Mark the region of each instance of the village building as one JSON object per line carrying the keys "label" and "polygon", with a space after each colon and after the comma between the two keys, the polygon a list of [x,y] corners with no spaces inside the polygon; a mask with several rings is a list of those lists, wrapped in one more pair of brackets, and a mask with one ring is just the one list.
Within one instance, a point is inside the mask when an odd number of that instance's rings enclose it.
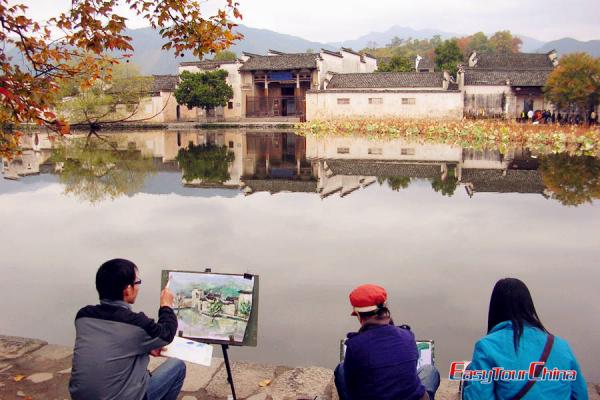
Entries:
{"label": "village building", "polygon": [[52,144],[47,135],[39,134],[26,134],[20,137],[20,144],[22,151],[11,158],[3,157],[0,165],[0,169],[4,179],[13,180],[18,180],[23,177],[28,176],[54,172],[54,166],[49,163],[52,152]]}
{"label": "village building", "polygon": [[541,54],[533,53],[481,53],[473,52],[465,65],[459,67],[457,79],[460,90],[464,92],[464,112],[467,117],[501,117],[509,119],[519,118],[523,112],[548,109],[553,108],[544,98],[543,89],[548,77],[558,62],[556,51]]}
{"label": "village building", "polygon": [[331,119],[347,117],[388,117],[414,119],[424,118],[433,119],[461,119],[463,115],[463,100],[462,93],[453,85],[450,76],[447,72],[379,72],[375,73],[350,73],[334,74],[325,83],[322,89],[313,90],[307,93],[307,120],[320,119]]}
{"label": "village building", "polygon": [[[182,62],[179,67],[178,75],[155,75],[151,96],[142,100],[140,108],[134,119],[146,119],[150,122],[195,122],[208,120],[227,121],[233,122],[255,118],[262,118],[292,121],[298,121],[305,118],[306,91],[322,88],[328,76],[333,73],[354,72],[374,72],[377,68],[377,61],[375,57],[343,48],[337,52],[322,49],[319,53],[285,53],[272,50],[266,55],[244,53],[240,59],[229,61],[217,61],[211,60],[191,62]],[[227,70],[228,74],[226,81],[232,87],[234,94],[225,107],[218,107],[206,115],[206,110],[178,105],[174,97],[180,74],[184,71],[195,72],[213,71],[217,69]]]}

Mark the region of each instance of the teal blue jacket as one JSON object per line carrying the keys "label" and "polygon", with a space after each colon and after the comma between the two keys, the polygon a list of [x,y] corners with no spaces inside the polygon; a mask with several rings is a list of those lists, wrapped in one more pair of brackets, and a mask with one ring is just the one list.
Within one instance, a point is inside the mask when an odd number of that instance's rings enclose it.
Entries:
{"label": "teal blue jacket", "polygon": [[[479,340],[475,345],[472,361],[468,368],[470,370],[490,370],[495,367],[501,367],[507,370],[529,370],[530,363],[539,361],[545,345],[548,335],[540,329],[525,324],[518,348],[516,353],[514,347],[512,322],[506,321],[495,326],[488,335]],[[573,370],[577,371],[577,378],[572,381],[537,381],[523,399],[551,399],[555,400],[588,399],[587,386],[577,361],[566,340],[556,337],[546,365],[547,369]],[[526,383],[526,380],[517,381],[500,380],[487,383],[479,381],[472,381],[465,384],[464,394],[464,400],[512,399]]]}

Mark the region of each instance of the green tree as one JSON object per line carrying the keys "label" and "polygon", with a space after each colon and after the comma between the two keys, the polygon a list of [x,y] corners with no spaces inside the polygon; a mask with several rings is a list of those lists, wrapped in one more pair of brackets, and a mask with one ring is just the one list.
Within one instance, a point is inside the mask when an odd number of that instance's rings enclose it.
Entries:
{"label": "green tree", "polygon": [[197,107],[204,108],[207,112],[212,109],[218,106],[226,106],[229,99],[233,98],[233,90],[231,86],[226,83],[227,71],[219,69],[219,70],[196,73],[185,71],[180,75],[180,82],[174,93],[178,103],[185,105],[189,108]]}
{"label": "green tree", "polygon": [[493,51],[505,53],[518,53],[522,44],[522,40],[520,38],[513,36],[511,32],[507,30],[503,31],[499,31],[497,32],[489,38],[489,46]]}
{"label": "green tree", "polygon": [[449,168],[446,178],[442,179],[441,177],[437,177],[431,180],[431,185],[434,191],[440,193],[444,196],[452,197],[454,194],[458,186],[458,179],[456,176],[456,168]]}
{"label": "green tree", "polygon": [[190,182],[197,180],[207,183],[222,183],[230,180],[229,167],[234,160],[236,155],[225,146],[218,146],[210,144],[204,145],[193,145],[191,142],[187,149],[180,149],[177,158],[177,160],[183,172],[183,181]]}
{"label": "green tree", "polygon": [[141,76],[138,67],[132,64],[117,64],[113,68],[107,67],[104,80],[98,80],[90,87],[82,87],[76,79],[63,81],[58,93],[60,99],[56,108],[60,117],[68,121],[70,125],[86,125],[90,127],[90,133],[95,133],[102,124],[118,122],[132,121],[139,109],[142,98],[148,96],[153,84],[153,77]]}
{"label": "green tree", "polygon": [[207,311],[208,315],[212,318],[215,318],[221,315],[223,308],[224,304],[221,300],[217,298],[215,301],[210,303]]}
{"label": "green tree", "polygon": [[488,37],[482,32],[477,32],[471,36],[471,41],[469,45],[469,50],[474,51],[481,52],[485,52],[490,50],[490,45]]}
{"label": "green tree", "polygon": [[410,72],[415,70],[415,66],[414,66],[409,58],[400,55],[396,55],[391,58],[388,62],[382,61],[378,64],[377,72]]}
{"label": "green tree", "polygon": [[454,75],[456,74],[458,64],[463,63],[463,55],[458,45],[458,39],[449,39],[438,45],[435,49],[435,64],[439,71],[447,71]]}
{"label": "green tree", "polygon": [[234,51],[225,50],[219,52],[215,54],[214,59],[216,61],[234,61],[237,59],[237,55]]}
{"label": "green tree", "polygon": [[392,190],[397,191],[408,188],[411,182],[411,177],[400,177],[396,176],[394,177],[378,177],[377,180],[380,185],[383,185],[386,181],[388,185]]}
{"label": "green tree", "polygon": [[561,109],[584,112],[588,110],[588,107],[597,103],[600,93],[600,58],[595,58],[585,53],[574,53],[561,57],[559,64],[550,74],[547,80],[544,90],[546,98]]}
{"label": "green tree", "polygon": [[590,156],[572,156],[565,153],[542,156],[540,163],[539,171],[540,170],[545,187],[552,193],[551,196],[562,204],[568,206],[577,206],[600,199],[600,159]]}
{"label": "green tree", "polygon": [[250,302],[241,301],[239,305],[239,312],[243,317],[248,318],[250,314],[252,307],[252,306]]}
{"label": "green tree", "polygon": [[119,148],[118,144],[109,142],[100,138],[91,138],[66,138],[58,141],[49,160],[59,166],[59,181],[65,185],[64,194],[71,194],[81,199],[93,203],[108,199],[115,199],[124,195],[130,195],[140,191],[147,177],[155,172],[151,159],[143,157],[140,151],[133,149]]}

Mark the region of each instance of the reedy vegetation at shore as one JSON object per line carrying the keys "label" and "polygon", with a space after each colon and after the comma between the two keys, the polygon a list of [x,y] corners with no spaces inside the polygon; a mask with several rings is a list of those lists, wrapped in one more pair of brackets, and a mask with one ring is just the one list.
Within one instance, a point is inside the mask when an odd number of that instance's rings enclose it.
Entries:
{"label": "reedy vegetation at shore", "polygon": [[441,143],[477,149],[497,149],[502,152],[513,147],[528,147],[532,152],[541,154],[566,152],[573,155],[600,156],[600,129],[596,127],[551,124],[543,125],[522,124],[508,121],[486,120],[466,120],[454,121],[432,120],[411,120],[395,118],[356,118],[353,119],[316,120],[295,125],[297,133],[304,136],[313,135],[317,137],[335,136],[340,137],[366,137],[373,140],[384,140],[401,139],[422,143]]}

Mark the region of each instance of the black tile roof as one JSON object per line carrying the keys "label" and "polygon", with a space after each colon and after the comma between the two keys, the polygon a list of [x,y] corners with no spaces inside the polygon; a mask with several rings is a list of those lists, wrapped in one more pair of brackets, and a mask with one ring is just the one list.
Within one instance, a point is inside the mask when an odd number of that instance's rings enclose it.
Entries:
{"label": "black tile roof", "polygon": [[343,55],[339,52],[332,51],[325,49],[324,50],[322,47],[321,52],[327,54],[341,58],[343,58]]}
{"label": "black tile roof", "polygon": [[154,93],[167,92],[171,92],[175,91],[179,78],[177,75],[153,75],[154,80],[153,85],[152,92]]}
{"label": "black tile roof", "polygon": [[280,192],[294,192],[317,193],[317,181],[288,180],[286,179],[265,179],[261,180],[257,179],[243,179],[246,186],[250,188],[252,192],[269,192],[273,194]]}
{"label": "black tile roof", "polygon": [[494,86],[503,86],[507,85],[514,86],[544,86],[551,70],[481,70],[477,68],[467,68],[464,72],[464,85]]}
{"label": "black tile roof", "polygon": [[328,166],[332,172],[336,175],[365,176],[390,177],[430,178],[437,178],[441,177],[441,165],[432,163],[418,162],[371,161],[359,160],[326,160]]}
{"label": "black tile roof", "polygon": [[496,53],[489,52],[476,55],[477,61],[475,68],[484,69],[492,69],[496,70],[500,69],[519,70],[525,70],[529,69],[538,70],[542,69],[551,70],[554,66],[547,53]]}
{"label": "black tile roof", "polygon": [[474,192],[520,193],[542,193],[545,188],[541,174],[538,170],[507,170],[505,175],[503,170],[491,169],[462,169],[461,178],[461,183],[472,183]]}
{"label": "black tile roof", "polygon": [[345,89],[384,88],[419,88],[423,87],[432,88],[443,88],[444,73],[395,72],[378,72],[374,73],[364,73],[334,74],[326,89]]}
{"label": "black tile roof", "polygon": [[317,65],[316,61],[319,56],[319,53],[297,53],[295,54],[286,54],[270,56],[251,56],[240,69],[240,71],[265,70],[275,71],[276,70],[303,69],[316,69]]}
{"label": "black tile roof", "polygon": [[346,52],[352,54],[360,56],[362,56],[362,54],[350,48],[341,47],[341,50]]}
{"label": "black tile roof", "polygon": [[180,66],[195,66],[199,68],[200,69],[214,69],[219,68],[220,65],[227,64],[234,64],[238,61],[236,60],[226,60],[222,61],[208,60],[204,60],[202,61],[182,62],[181,61]]}

